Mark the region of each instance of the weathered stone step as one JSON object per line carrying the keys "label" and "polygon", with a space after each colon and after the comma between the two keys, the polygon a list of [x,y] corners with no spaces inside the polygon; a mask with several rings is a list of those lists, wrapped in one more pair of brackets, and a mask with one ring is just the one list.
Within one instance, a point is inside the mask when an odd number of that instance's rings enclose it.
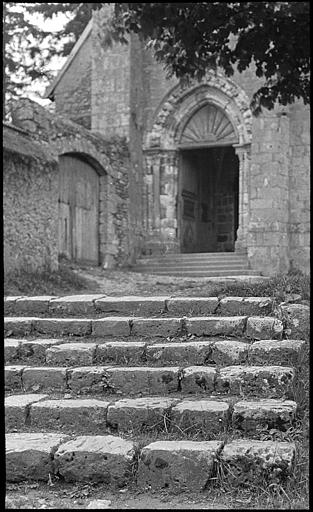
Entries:
{"label": "weathered stone step", "polygon": [[175,270],[169,269],[162,270],[157,268],[152,270],[142,269],[138,270],[135,268],[132,269],[133,272],[138,272],[145,273],[153,275],[163,275],[182,277],[226,277],[257,276],[262,277],[258,271],[241,269],[239,270],[230,268],[226,270],[217,270],[215,271],[202,269],[204,270],[190,270],[192,269],[180,270],[179,267]]}
{"label": "weathered stone step", "polygon": [[247,263],[237,262],[227,263],[219,261],[215,262],[201,262],[201,263],[193,261],[194,262],[176,263],[171,263],[152,265],[139,265],[134,268],[134,271],[138,272],[144,271],[148,273],[152,271],[158,272],[160,270],[170,272],[173,270],[186,271],[191,271],[193,270],[213,272],[218,271],[225,271],[249,270]]}
{"label": "weathered stone step", "polygon": [[[136,480],[139,488],[167,488],[171,490],[187,491],[204,490],[215,477],[221,464],[229,479],[233,476],[232,468],[236,466],[236,474],[249,472],[251,478],[260,478],[260,470],[270,482],[272,477],[287,477],[292,470],[295,453],[294,443],[264,441],[242,440],[234,441],[225,444],[221,441],[158,441],[145,446],[140,450],[134,442],[110,435],[94,436],[82,436],[71,438],[58,434],[46,433],[14,433],[6,435],[6,473],[7,481],[36,480],[48,481],[49,476],[56,474],[67,482],[102,482],[114,487],[122,487]],[[136,471],[135,460],[139,456],[139,465]]]}
{"label": "weathered stone step", "polygon": [[130,318],[134,316],[146,316],[166,314],[179,317],[184,315],[197,316],[206,316],[216,313],[223,315],[263,315],[271,312],[272,306],[272,300],[268,297],[227,297],[220,299],[216,297],[174,297],[168,296],[146,297],[135,296],[115,297],[107,297],[99,295],[75,295],[77,296],[54,297],[49,296],[35,297],[6,297],[4,301],[4,315],[22,316],[27,315],[56,315],[69,316],[82,315],[86,316],[101,315],[117,315],[122,316],[129,315]]}
{"label": "weathered stone step", "polygon": [[273,317],[252,317],[239,316],[207,316],[158,318],[124,317],[115,316],[98,319],[84,318],[57,318],[5,317],[4,322],[5,334],[11,336],[28,336],[32,335],[61,336],[92,336],[103,337],[107,336],[114,337],[122,336],[165,337],[178,337],[189,334],[197,336],[236,336],[259,340],[264,339],[281,339],[284,327],[282,321]]}
{"label": "weathered stone step", "polygon": [[141,365],[147,363],[148,365],[159,366],[171,364],[190,365],[204,365],[208,364],[225,365],[232,365],[245,363],[256,364],[296,364],[305,345],[305,341],[299,340],[262,340],[249,343],[235,340],[236,339],[189,341],[180,341],[176,342],[168,341],[162,343],[140,342],[127,341],[123,342],[117,341],[96,343],[76,341],[71,343],[63,339],[47,339],[27,340],[6,338],[4,342],[4,359],[7,364],[17,364],[21,363],[32,364],[44,363],[53,366],[71,366],[111,364],[122,364]]}
{"label": "weathered stone step", "polygon": [[275,397],[281,397],[289,393],[295,374],[293,368],[286,366],[229,366],[219,369],[203,366],[190,366],[182,368],[178,366],[156,367],[141,367],[85,366],[72,368],[58,367],[29,367],[21,365],[5,367],[5,388],[9,391],[47,392],[52,390],[63,392],[67,390],[76,394],[96,394],[100,393],[113,394],[136,395],[167,394],[176,392],[189,393],[207,393],[228,394],[244,396]]}
{"label": "weathered stone step", "polygon": [[249,473],[249,477],[253,481],[263,477],[270,482],[278,474],[278,480],[287,476],[292,472],[296,449],[294,443],[250,440],[239,440],[223,444],[218,441],[199,442],[195,441],[155,441],[141,450],[138,469],[137,484],[140,488],[153,489],[166,488],[178,491],[199,491],[209,488],[210,482],[214,482],[217,471],[223,472],[225,478],[235,486],[240,485],[240,476]]}
{"label": "weathered stone step", "polygon": [[54,433],[14,433],[6,435],[6,475],[7,481],[33,480],[41,480],[48,481],[49,475],[58,474],[68,482],[103,482],[118,487],[122,487],[131,479],[135,453],[134,443],[115,436],[82,436],[72,439],[67,436]]}
{"label": "weathered stone step", "polygon": [[191,260],[201,260],[212,261],[222,259],[227,260],[246,260],[246,253],[242,252],[217,252],[205,253],[187,253],[173,254],[169,254],[162,256],[146,256],[138,259],[137,262],[143,264],[147,262],[153,262],[160,263],[170,261],[178,262],[182,261]]}
{"label": "weathered stone step", "polygon": [[5,421],[6,431],[22,431],[26,428],[45,431],[74,432],[78,434],[93,434],[123,432],[174,432],[178,438],[185,434],[199,433],[207,439],[220,432],[224,432],[227,427],[232,425],[241,430],[252,432],[258,427],[266,425],[270,428],[276,428],[284,430],[292,425],[295,418],[297,407],[296,402],[289,400],[276,400],[270,399],[264,400],[244,401],[237,397],[229,399],[217,399],[216,397],[198,398],[193,397],[180,399],[163,396],[117,399],[73,398],[51,399],[45,394],[26,394],[11,395],[5,398]]}

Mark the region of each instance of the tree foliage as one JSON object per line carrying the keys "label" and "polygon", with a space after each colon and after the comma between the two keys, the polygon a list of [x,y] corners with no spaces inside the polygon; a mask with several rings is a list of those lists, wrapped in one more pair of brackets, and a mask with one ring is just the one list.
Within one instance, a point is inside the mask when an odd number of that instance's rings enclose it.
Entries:
{"label": "tree foliage", "polygon": [[[93,10],[101,8],[101,4],[85,3],[26,3],[4,2],[3,7],[3,102],[8,111],[10,102],[18,97],[27,90],[34,80],[47,83],[54,78],[48,66],[54,56],[67,56],[78,39],[91,17]],[[63,29],[55,32],[46,31],[37,23],[33,20],[35,15],[41,15],[44,20],[51,19],[61,13],[66,14],[68,21]]]}
{"label": "tree foliage", "polygon": [[[136,33],[152,50],[157,60],[164,64],[168,76],[174,76],[183,81],[203,79],[209,69],[221,68],[227,76],[233,75],[234,71],[242,72],[250,67],[261,82],[252,99],[251,108],[257,115],[263,106],[271,110],[276,102],[285,105],[302,97],[304,103],[309,103],[310,69],[309,36],[309,2],[201,2],[196,3],[116,3],[109,33],[103,39],[105,45],[110,41],[127,42],[129,33]],[[62,30],[51,35],[29,22],[22,13],[14,12],[14,3],[4,2],[7,7],[5,15],[4,36],[5,53],[4,74],[7,78],[7,90],[13,95],[27,81],[43,75],[50,59],[55,55],[67,56],[90,19],[92,12],[108,4],[98,3],[46,3],[20,4],[28,14],[40,14],[45,19],[52,18],[61,12],[67,15],[68,21]],[[28,58],[22,62],[15,49],[26,41],[25,51]],[[42,42],[49,38],[49,46],[44,56],[41,51]],[[16,81],[16,74],[21,78]]]}
{"label": "tree foliage", "polygon": [[[15,2],[4,2],[3,8],[3,94],[8,99],[16,97],[31,81],[44,76],[44,65],[40,51],[37,42],[39,35],[37,28],[33,24],[28,21],[23,12]],[[42,41],[48,35],[44,31],[40,31],[40,37]]]}
{"label": "tree foliage", "polygon": [[309,2],[203,2],[199,3],[154,3],[118,4],[114,24],[115,34],[122,38],[132,32],[137,33],[153,51],[157,60],[164,63],[168,74],[184,80],[193,79],[201,80],[209,68],[221,67],[227,76],[233,75],[235,69],[242,72],[252,65],[256,75],[263,83],[253,96],[251,106],[255,114],[259,113],[263,106],[271,110],[276,102],[285,105],[301,97],[305,103],[309,103],[310,67]]}

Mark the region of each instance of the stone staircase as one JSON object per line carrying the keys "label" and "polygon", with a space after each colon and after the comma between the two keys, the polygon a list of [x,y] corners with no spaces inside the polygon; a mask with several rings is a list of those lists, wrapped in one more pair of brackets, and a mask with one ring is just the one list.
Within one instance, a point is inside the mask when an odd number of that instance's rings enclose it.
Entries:
{"label": "stone staircase", "polygon": [[268,481],[287,478],[292,470],[296,454],[295,444],[291,442],[263,440],[262,434],[273,428],[283,432],[296,421],[298,404],[292,399],[297,369],[306,342],[299,338],[298,325],[295,321],[287,339],[284,322],[273,315],[273,300],[263,297],[186,298],[176,297],[109,297],[101,295],[80,295],[67,297],[6,297],[4,327],[5,382],[6,472],[8,481],[63,479],[67,482],[103,482],[118,488],[132,484],[141,489],[167,488],[171,491],[199,491],[217,484],[220,473],[235,485],[246,479],[265,477]]}
{"label": "stone staircase", "polygon": [[168,275],[182,277],[221,277],[228,276],[232,277],[237,276],[260,276],[260,272],[249,269],[247,257],[245,253],[235,252],[218,252],[214,253],[199,253],[177,254],[170,254],[160,257],[147,257],[138,259],[136,264],[131,270],[135,272],[146,273],[160,275]]}

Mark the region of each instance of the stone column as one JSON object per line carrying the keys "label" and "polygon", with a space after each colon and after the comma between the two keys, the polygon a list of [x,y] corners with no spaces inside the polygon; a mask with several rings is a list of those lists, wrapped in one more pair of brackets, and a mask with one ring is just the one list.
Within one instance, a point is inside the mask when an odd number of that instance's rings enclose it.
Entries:
{"label": "stone column", "polygon": [[144,207],[144,217],[143,222],[146,235],[145,248],[144,252],[147,254],[164,254],[168,252],[177,252],[178,245],[177,238],[177,214],[176,210],[177,192],[177,152],[170,150],[162,150],[158,148],[144,151],[146,165],[145,167],[143,197]]}
{"label": "stone column", "polygon": [[250,174],[249,174],[251,154],[251,144],[234,145],[236,154],[239,160],[239,224],[237,232],[237,239],[235,243],[235,251],[247,251],[247,238],[250,213],[249,202],[249,180]]}
{"label": "stone column", "polygon": [[178,150],[164,150],[163,152],[160,177],[160,225],[162,242],[166,252],[179,252],[179,241],[177,238],[177,233],[178,221],[177,217],[178,173]]}

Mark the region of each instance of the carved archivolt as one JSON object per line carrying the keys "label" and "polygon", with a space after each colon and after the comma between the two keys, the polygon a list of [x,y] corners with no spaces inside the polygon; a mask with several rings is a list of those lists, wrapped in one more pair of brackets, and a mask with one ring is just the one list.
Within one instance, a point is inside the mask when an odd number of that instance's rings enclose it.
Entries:
{"label": "carved archivolt", "polygon": [[[242,145],[251,143],[252,121],[252,115],[249,105],[249,100],[245,92],[231,80],[227,79],[221,74],[211,71],[204,81],[185,88],[178,85],[172,89],[164,99],[156,112],[152,128],[147,134],[145,140],[145,149],[159,148],[164,149],[176,149],[183,140],[189,123],[201,124],[200,117],[204,118],[205,114],[208,114],[212,122],[215,114],[219,116],[225,130],[222,134],[226,137],[231,137],[228,143]],[[212,137],[216,137],[215,143],[217,146],[220,134],[213,130],[209,133],[202,124],[200,131],[200,136],[204,136],[207,131],[207,143],[214,142]]]}

